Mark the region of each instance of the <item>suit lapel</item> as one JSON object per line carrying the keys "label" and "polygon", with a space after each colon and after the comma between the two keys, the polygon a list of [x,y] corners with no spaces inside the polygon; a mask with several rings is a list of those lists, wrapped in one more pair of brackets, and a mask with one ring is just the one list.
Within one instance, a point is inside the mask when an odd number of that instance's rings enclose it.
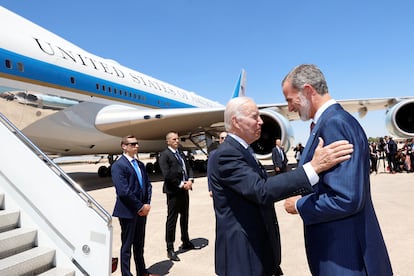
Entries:
{"label": "suit lapel", "polygon": [[[311,132],[304,150],[303,151],[302,156],[305,158],[301,158],[299,165],[302,165],[311,160],[313,156],[315,148],[316,148],[319,141],[317,138],[320,137],[319,133],[319,129],[322,128],[328,118],[332,117],[338,110],[343,109],[340,105],[336,103],[327,108],[322,114],[317,123]],[[325,143],[324,146],[326,146]]]}
{"label": "suit lapel", "polygon": [[267,175],[266,171],[262,165],[256,161],[255,157],[251,154],[249,150],[243,147],[240,143],[230,136],[227,136],[227,137],[224,143],[229,143],[238,151],[242,153],[242,154],[246,159],[248,164],[258,172],[263,178],[267,178]]}

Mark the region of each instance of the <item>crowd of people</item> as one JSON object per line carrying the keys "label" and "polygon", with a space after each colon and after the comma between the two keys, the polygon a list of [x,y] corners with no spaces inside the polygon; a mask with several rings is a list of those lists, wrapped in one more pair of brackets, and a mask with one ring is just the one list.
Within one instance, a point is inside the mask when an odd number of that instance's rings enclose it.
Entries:
{"label": "crowd of people", "polygon": [[397,143],[391,136],[385,136],[380,138],[376,141],[372,141],[370,144],[370,157],[371,167],[370,172],[377,174],[382,166],[384,172],[388,172],[392,174],[398,173],[405,172],[409,173],[414,172],[414,138],[409,138]]}

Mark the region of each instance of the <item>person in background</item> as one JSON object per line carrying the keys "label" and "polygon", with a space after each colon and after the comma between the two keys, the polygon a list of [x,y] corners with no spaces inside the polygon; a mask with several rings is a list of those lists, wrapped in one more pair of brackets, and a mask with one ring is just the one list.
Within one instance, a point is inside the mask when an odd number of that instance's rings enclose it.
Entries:
{"label": "person in background", "polygon": [[281,144],[281,140],[276,138],[275,142],[275,146],[272,150],[272,157],[273,167],[276,175],[287,171],[287,166],[288,160],[285,152],[284,149]]}
{"label": "person in background", "polygon": [[[219,145],[223,143],[227,136],[227,132],[225,131],[224,131],[220,133],[219,138]],[[217,148],[216,148],[209,153],[209,157],[207,167],[207,175],[209,175],[208,171],[211,166],[210,161],[211,160],[214,153]],[[208,180],[208,189],[210,197],[212,197],[211,184],[209,178]]]}
{"label": "person in background", "polygon": [[398,148],[397,144],[396,143],[392,138],[393,137],[386,136],[384,137],[385,141],[385,151],[388,163],[389,171],[390,173],[394,174],[398,171],[398,167],[396,161],[396,156]]}
{"label": "person in background", "polygon": [[253,151],[249,145],[260,138],[263,123],[256,105],[252,99],[245,97],[240,97],[231,99],[226,107],[224,115],[225,126],[228,134],[225,140],[218,148],[211,159],[208,177],[211,181],[216,222],[215,261],[215,273],[220,276],[247,275],[262,276],[279,275],[283,274],[280,267],[281,255],[279,228],[274,206],[274,202],[295,194],[312,191],[310,183],[316,183],[319,178],[317,174],[330,168],[340,162],[349,158],[352,148],[345,140],[323,147],[322,139],[312,161],[297,169],[286,173],[269,177],[263,167],[255,158]]}
{"label": "person in background", "polygon": [[351,158],[322,173],[319,180],[313,187],[313,191],[306,195],[293,197],[286,200],[284,205],[287,212],[300,215],[304,224],[305,247],[309,266],[312,275],[327,276],[337,275],[358,276],[389,276],[393,273],[388,253],[375,212],[372,201],[370,189],[370,174],[369,147],[366,134],[356,119],[342,108],[330,95],[325,77],[317,66],[310,64],[304,64],[296,67],[282,80],[282,89],[290,112],[298,112],[302,120],[313,120],[314,127],[311,132],[300,162],[300,164],[310,161],[318,145],[318,138],[323,138],[327,143],[338,140],[346,140],[355,146]]}
{"label": "person in background", "polygon": [[189,190],[192,190],[192,186],[194,181],[192,168],[189,165],[184,155],[179,149],[179,140],[178,133],[174,131],[170,131],[166,136],[167,148],[160,153],[159,162],[160,168],[164,178],[163,191],[166,195],[167,199],[167,209],[166,234],[167,256],[170,260],[177,261],[181,261],[174,250],[174,245],[178,215],[180,215],[181,238],[182,244],[180,248],[183,250],[190,250],[196,248],[190,240],[188,232],[189,212]]}
{"label": "person in background", "polygon": [[374,142],[373,141],[370,145],[370,159],[371,167],[370,171],[372,174],[374,171],[376,175],[378,172],[378,153],[377,144]]}
{"label": "person in background", "polygon": [[129,135],[122,138],[121,145],[123,152],[122,156],[111,166],[111,175],[116,191],[116,199],[113,216],[118,217],[121,228],[121,248],[120,252],[121,266],[121,272],[123,276],[133,276],[130,270],[131,246],[134,252],[133,252],[136,271],[136,275],[143,276],[151,275],[146,268],[144,257],[144,248],[146,221],[151,208],[150,204],[152,192],[152,187],[143,163],[136,158],[139,146],[137,139],[133,135]]}
{"label": "person in background", "polygon": [[294,149],[295,154],[294,155],[295,158],[297,162],[297,164],[299,164],[302,153],[304,148],[302,144],[303,143],[299,143]]}

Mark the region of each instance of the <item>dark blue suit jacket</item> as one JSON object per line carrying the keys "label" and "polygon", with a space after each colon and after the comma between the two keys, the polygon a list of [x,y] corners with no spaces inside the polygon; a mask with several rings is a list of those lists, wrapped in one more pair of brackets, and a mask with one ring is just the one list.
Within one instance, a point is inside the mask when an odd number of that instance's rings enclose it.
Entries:
{"label": "dark blue suit jacket", "polygon": [[152,186],[145,169],[145,165],[140,161],[137,161],[142,174],[143,182],[143,188],[141,188],[137,175],[132,165],[126,157],[123,154],[111,167],[111,172],[112,178],[117,194],[116,201],[113,213],[113,216],[123,218],[131,219],[137,216],[137,212],[142,208],[144,204],[150,204],[152,192]]}
{"label": "dark blue suit jacket", "polygon": [[278,148],[278,147],[275,146],[272,150],[272,160],[274,167],[278,167],[283,170],[285,170],[287,166],[287,161],[288,163],[287,157],[283,149],[282,148],[283,159],[282,161],[282,156]]}
{"label": "dark blue suit jacket", "polygon": [[268,178],[263,168],[259,166],[253,156],[238,142],[228,134],[226,139],[215,152],[211,159],[208,176],[212,186],[214,206],[216,219],[215,268],[216,274],[221,276],[248,275],[260,276],[265,275],[279,275],[281,271],[279,267],[281,259],[279,229],[274,206],[274,202],[311,189],[310,185],[303,168]]}
{"label": "dark blue suit jacket", "polygon": [[371,275],[375,276],[392,275],[392,271],[387,251],[372,203],[370,188],[370,176],[369,149],[367,137],[357,120],[338,104],[334,104],[324,111],[312,132],[304,151],[300,163],[307,162],[311,159],[318,142],[318,137],[322,137],[326,145],[338,140],[345,139],[354,145],[354,151],[350,159],[321,174],[319,183],[314,186],[314,192],[299,199],[296,205],[305,225],[305,241],[308,260],[312,275]]}

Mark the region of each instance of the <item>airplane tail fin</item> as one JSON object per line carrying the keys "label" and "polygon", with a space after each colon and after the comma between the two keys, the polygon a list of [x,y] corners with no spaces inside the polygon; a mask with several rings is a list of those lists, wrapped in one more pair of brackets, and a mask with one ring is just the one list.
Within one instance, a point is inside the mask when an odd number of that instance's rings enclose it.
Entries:
{"label": "airplane tail fin", "polygon": [[242,97],[245,96],[246,78],[246,73],[244,69],[242,69],[242,70],[239,77],[237,82],[236,85],[232,98],[238,97]]}

